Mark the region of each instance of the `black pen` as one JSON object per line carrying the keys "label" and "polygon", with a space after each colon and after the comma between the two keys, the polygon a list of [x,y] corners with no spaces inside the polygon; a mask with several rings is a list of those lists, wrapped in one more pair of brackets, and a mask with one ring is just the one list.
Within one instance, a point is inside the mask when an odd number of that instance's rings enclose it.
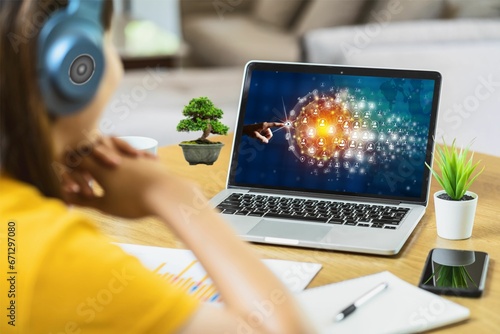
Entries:
{"label": "black pen", "polygon": [[388,287],[388,283],[386,282],[382,282],[356,300],[350,305],[343,310],[335,317],[335,321],[337,322],[342,320],[352,313],[359,307],[378,294]]}

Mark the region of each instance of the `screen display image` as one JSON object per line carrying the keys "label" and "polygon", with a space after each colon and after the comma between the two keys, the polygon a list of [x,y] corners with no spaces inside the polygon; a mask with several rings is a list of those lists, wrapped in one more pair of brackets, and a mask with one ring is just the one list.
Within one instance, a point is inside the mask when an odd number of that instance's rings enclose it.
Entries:
{"label": "screen display image", "polygon": [[260,70],[255,69],[247,79],[248,90],[243,97],[239,129],[247,125],[265,122],[274,122],[271,129],[273,136],[267,144],[249,136],[242,136],[238,144],[237,169],[232,175],[234,184],[239,186],[260,187],[350,195],[354,194],[390,198],[421,198],[428,174],[424,163],[428,157],[433,124],[431,115],[437,104],[435,97],[437,89],[435,80],[431,79],[341,74],[307,73],[290,71]]}

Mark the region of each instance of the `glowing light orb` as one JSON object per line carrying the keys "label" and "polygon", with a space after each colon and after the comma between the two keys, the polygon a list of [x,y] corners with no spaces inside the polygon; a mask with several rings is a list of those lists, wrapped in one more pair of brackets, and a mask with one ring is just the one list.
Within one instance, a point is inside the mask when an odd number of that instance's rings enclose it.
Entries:
{"label": "glowing light orb", "polygon": [[353,119],[350,110],[346,108],[348,104],[342,99],[333,95],[325,95],[319,96],[317,95],[308,99],[293,122],[293,126],[295,130],[295,140],[300,152],[308,157],[316,160],[325,161],[331,159],[337,149],[344,149],[348,138],[344,132],[352,128]]}
{"label": "glowing light orb", "polygon": [[[283,122],[287,133],[286,138],[288,142],[289,151],[295,155],[300,162],[314,168],[313,173],[318,173],[320,169],[325,173],[336,173],[337,177],[342,173],[366,173],[366,165],[377,164],[382,157],[389,159],[380,153],[390,152],[393,154],[399,146],[395,145],[391,140],[396,133],[389,132],[393,127],[386,126],[383,119],[389,119],[389,115],[378,116],[378,110],[372,110],[375,104],[359,94],[351,94],[347,88],[332,88],[327,92],[320,92],[316,90],[303,97],[298,98],[297,103]],[[405,133],[398,136],[400,139]],[[407,139],[411,142],[410,135]]]}

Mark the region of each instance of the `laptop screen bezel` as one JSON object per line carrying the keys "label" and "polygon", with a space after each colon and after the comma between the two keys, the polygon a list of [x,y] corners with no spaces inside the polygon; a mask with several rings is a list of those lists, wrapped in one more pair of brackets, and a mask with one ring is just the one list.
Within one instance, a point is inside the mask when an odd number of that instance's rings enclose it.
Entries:
{"label": "laptop screen bezel", "polygon": [[355,193],[343,193],[328,191],[313,191],[306,189],[301,189],[285,187],[273,187],[267,186],[263,188],[256,185],[240,184],[235,181],[236,176],[239,171],[238,166],[239,153],[250,86],[253,71],[272,71],[326,74],[358,76],[369,76],[393,78],[424,79],[434,81],[434,91],[425,160],[427,164],[431,165],[435,142],[434,138],[437,125],[437,116],[440,97],[442,76],[438,71],[424,70],[368,67],[322,64],[261,61],[250,61],[245,67],[238,110],[237,125],[234,137],[233,147],[227,182],[228,188],[238,188],[263,192],[269,191],[273,193],[294,194],[304,196],[313,196],[325,198],[364,201],[399,203],[405,203],[426,206],[428,201],[431,177],[431,173],[428,168],[424,168],[424,174],[422,180],[421,196],[419,198],[378,195],[363,196]]}

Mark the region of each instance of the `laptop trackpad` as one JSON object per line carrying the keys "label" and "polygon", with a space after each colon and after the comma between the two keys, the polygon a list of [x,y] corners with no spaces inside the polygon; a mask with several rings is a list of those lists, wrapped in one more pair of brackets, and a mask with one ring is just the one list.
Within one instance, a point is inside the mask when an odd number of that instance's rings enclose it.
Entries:
{"label": "laptop trackpad", "polygon": [[331,230],[331,226],[318,225],[314,225],[295,223],[281,222],[279,221],[262,219],[256,226],[247,233],[249,235],[264,237],[271,237],[307,241],[314,241],[318,242],[322,240],[327,233]]}

